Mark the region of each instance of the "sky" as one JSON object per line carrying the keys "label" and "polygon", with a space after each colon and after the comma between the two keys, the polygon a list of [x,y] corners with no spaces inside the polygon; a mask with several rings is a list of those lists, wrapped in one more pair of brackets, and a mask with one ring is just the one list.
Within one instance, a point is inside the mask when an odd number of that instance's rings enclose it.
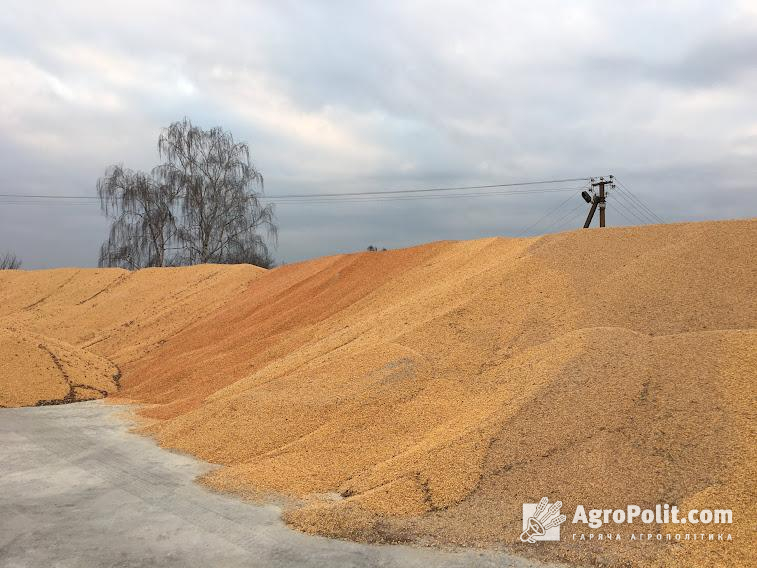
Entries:
{"label": "sky", "polygon": [[[221,126],[249,144],[255,164],[265,177],[265,193],[274,201],[280,230],[274,256],[283,263],[374,246],[396,248],[435,240],[535,234],[580,227],[587,212],[578,191],[583,181],[545,185],[562,191],[430,199],[276,203],[275,195],[421,189],[614,175],[665,222],[757,217],[757,3],[752,0],[586,1],[289,1],[63,2],[6,0],[0,22],[0,194],[95,195],[95,183],[111,163],[149,171],[158,161],[156,144],[160,129],[186,116],[201,127]],[[0,251],[14,251],[28,268],[95,265],[108,225],[95,201],[0,199]],[[647,220],[628,195],[616,189],[608,198],[608,225],[626,225]]]}

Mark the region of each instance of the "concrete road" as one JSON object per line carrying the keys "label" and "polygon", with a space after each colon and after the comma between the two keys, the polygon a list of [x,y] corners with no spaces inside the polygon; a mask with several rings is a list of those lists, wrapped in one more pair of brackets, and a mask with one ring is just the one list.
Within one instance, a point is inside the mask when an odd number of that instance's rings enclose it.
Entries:
{"label": "concrete road", "polygon": [[278,507],[251,505],[234,498],[209,492],[192,480],[211,466],[188,457],[162,450],[149,439],[126,432],[130,424],[118,416],[125,408],[90,402],[58,406],[0,410],[0,567],[152,567],[156,566],[199,567],[334,567],[343,566],[420,567],[485,566],[529,568],[542,565],[510,556],[472,551],[446,552],[402,546],[373,546],[310,536],[289,529],[282,523]]}

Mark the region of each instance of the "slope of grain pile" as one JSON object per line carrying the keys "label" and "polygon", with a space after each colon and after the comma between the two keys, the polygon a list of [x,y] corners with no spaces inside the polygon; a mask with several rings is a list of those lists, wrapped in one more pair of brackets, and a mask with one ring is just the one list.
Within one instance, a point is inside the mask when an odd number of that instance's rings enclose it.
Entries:
{"label": "slope of grain pile", "polygon": [[[242,493],[281,492],[302,499],[302,505],[287,512],[288,522],[306,531],[355,539],[512,547],[518,552],[571,561],[616,565],[746,565],[754,556],[755,480],[755,376],[757,358],[757,220],[579,231],[537,238],[442,242],[404,250],[329,257],[275,269],[235,290],[211,310],[161,336],[158,331],[184,309],[165,312],[165,323],[152,325],[142,334],[89,319],[55,337],[121,361],[123,396],[148,404],[142,414],[159,420],[147,429],[163,444],[224,465],[203,480],[213,487]],[[732,543],[574,543],[568,538],[545,547],[518,544],[522,502],[537,502],[543,495],[562,500],[569,515],[578,503],[599,509],[674,503],[681,508],[733,508]],[[38,333],[56,333],[44,314],[31,318],[9,309],[5,318]],[[644,525],[638,531],[666,531],[666,527]]]}
{"label": "slope of grain pile", "polygon": [[40,271],[0,271],[0,406],[17,406],[68,402],[102,397],[118,390],[119,368],[159,347],[171,336],[220,307],[266,271],[252,266],[219,266],[207,265],[188,268],[149,269],[132,272],[116,269],[64,269]]}
{"label": "slope of grain pile", "polygon": [[[328,258],[277,269],[251,285],[246,294],[131,368],[125,380],[127,395],[159,405],[146,413],[166,420],[151,429],[162,443],[226,465],[205,480],[221,489],[277,491],[306,498],[307,506],[288,513],[288,521],[304,530],[349,538],[496,545],[517,542],[522,504],[553,494],[566,502],[601,507],[678,503],[682,508],[706,500],[710,507],[734,508],[736,541],[721,548],[735,564],[752,552],[753,535],[746,519],[754,517],[754,384],[757,317],[757,222],[741,221],[576,232],[526,240],[495,239],[429,245],[405,250]],[[660,561],[683,546],[568,544],[538,550],[566,560]],[[190,394],[196,389],[215,393],[202,401]],[[320,499],[335,492],[343,499]]]}

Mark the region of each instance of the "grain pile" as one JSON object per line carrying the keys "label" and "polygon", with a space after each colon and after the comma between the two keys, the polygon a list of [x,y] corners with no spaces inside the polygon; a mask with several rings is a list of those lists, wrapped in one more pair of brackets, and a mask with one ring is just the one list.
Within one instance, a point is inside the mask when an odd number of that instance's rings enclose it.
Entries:
{"label": "grain pile", "polygon": [[[755,479],[755,374],[757,363],[757,220],[577,231],[538,238],[443,242],[403,250],[331,257],[278,268],[235,291],[201,318],[173,328],[157,345],[134,330],[97,330],[95,320],[76,325],[73,337],[56,336],[86,349],[92,339],[108,335],[106,352],[122,363],[122,396],[150,404],[142,413],[159,421],[147,429],[163,444],[224,465],[203,480],[211,486],[243,493],[280,492],[302,499],[302,505],[287,512],[287,521],[302,530],[353,539],[510,547],[519,552],[576,562],[636,565],[747,565],[754,556]],[[545,494],[567,503],[607,509],[670,503],[681,507],[733,508],[731,543],[563,543],[539,547],[518,544],[522,502],[537,502]],[[15,309],[5,317],[42,334],[47,316],[21,321]]]}

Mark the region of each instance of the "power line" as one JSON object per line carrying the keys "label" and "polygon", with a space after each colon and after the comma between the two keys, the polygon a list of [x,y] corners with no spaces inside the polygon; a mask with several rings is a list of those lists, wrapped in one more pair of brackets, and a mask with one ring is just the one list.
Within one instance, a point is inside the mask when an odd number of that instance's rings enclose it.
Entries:
{"label": "power line", "polygon": [[[649,218],[641,215],[627,206],[629,205],[633,205],[622,193],[618,192],[613,195],[618,198],[614,203],[618,206],[617,211],[628,221],[632,224],[636,224],[639,222],[646,224],[650,222]],[[635,220],[631,220],[626,214],[622,213],[622,211],[635,218]]]}
{"label": "power line", "polygon": [[[452,198],[479,197],[506,195],[528,195],[540,193],[546,193],[572,191],[576,191],[576,187],[569,188],[546,188],[523,190],[496,191],[472,193],[431,195],[388,195],[360,194],[360,196],[350,196],[347,194],[339,194],[340,197],[310,197],[283,202],[285,203],[306,203],[315,201],[329,203],[345,201],[350,202],[359,202],[363,201],[367,202],[399,200],[410,200]],[[270,198],[273,200],[281,198]],[[341,195],[348,195],[342,198]]]}
{"label": "power line", "polygon": [[[482,185],[440,187],[416,189],[299,194],[262,195],[258,198],[277,202],[282,205],[332,205],[338,203],[375,203],[385,201],[408,201],[436,199],[457,199],[525,195],[559,192],[576,192],[589,187],[585,184],[579,187],[553,187],[554,184],[582,181],[590,182],[593,178],[567,178]],[[27,205],[55,207],[89,205],[96,205],[95,200],[99,200],[99,196],[87,195],[62,195],[2,193],[0,197],[0,205]],[[565,222],[581,205],[580,203],[561,217],[553,218],[574,196],[570,196],[520,232],[521,237],[548,218],[553,220],[547,225],[547,229]]]}
{"label": "power line", "polygon": [[[383,201],[409,201],[435,199],[450,199],[524,195],[580,190],[584,187],[531,187],[580,181],[588,181],[592,178],[563,178],[557,179],[482,185],[442,187],[416,189],[299,194],[261,195],[260,199],[275,202],[281,205],[310,205],[344,203],[375,203]],[[62,195],[2,193],[0,197],[0,205],[70,206],[89,205],[100,197],[89,195]],[[664,223],[663,219],[658,215],[620,180],[614,178],[618,184],[617,203],[627,213],[643,223],[652,222]],[[569,197],[518,234],[523,235],[559,211],[573,196]],[[474,191],[520,187],[525,189],[517,189],[501,191]],[[440,193],[465,190],[465,193]],[[554,220],[548,227],[555,225]]]}
{"label": "power line", "polygon": [[27,194],[0,194],[0,197],[15,198],[28,198],[51,199],[100,199],[96,196],[86,196],[64,195],[49,195]]}
{"label": "power line", "polygon": [[283,199],[298,198],[321,197],[341,197],[367,195],[381,195],[436,192],[447,191],[469,190],[514,187],[576,182],[581,181],[585,181],[589,178],[567,178],[560,179],[506,183],[485,185],[471,186],[444,187],[420,189],[390,190],[340,193],[308,194],[297,194],[264,196],[268,199]]}
{"label": "power line", "polygon": [[631,225],[636,225],[636,221],[633,220],[628,217],[621,209],[617,209],[616,212]]}
{"label": "power line", "polygon": [[[557,212],[558,211],[573,198],[573,194],[566,199],[560,203],[555,207],[543,215],[534,222],[524,229],[518,232],[518,236],[523,236],[527,233],[532,229],[540,224],[541,222]],[[585,189],[588,186],[586,185],[577,188],[573,188],[573,191],[577,191]],[[575,206],[574,210],[578,208]],[[548,227],[552,225],[551,223]]]}
{"label": "power line", "polygon": [[75,207],[84,205],[89,206],[98,206],[99,204],[91,201],[83,202],[57,201],[39,201],[14,199],[6,200],[4,198],[0,198],[0,204],[19,205],[49,206],[68,207]]}
{"label": "power line", "polygon": [[627,194],[621,191],[617,195],[626,206],[630,208],[636,217],[641,217],[644,223],[652,224],[660,222],[659,217],[655,218],[654,216],[638,206],[634,201],[629,198]]}
{"label": "power line", "polygon": [[[332,193],[295,194],[273,195],[263,195],[259,197],[268,200],[310,198],[333,198],[372,195],[392,195],[422,193],[450,191],[485,189],[528,186],[585,181],[590,178],[565,178],[560,179],[518,182],[485,185],[445,187],[414,189]],[[9,193],[0,195],[0,197],[17,198],[52,199],[100,199],[96,196],[72,195],[15,194]]]}
{"label": "power line", "polygon": [[545,232],[553,228],[557,229],[561,229],[569,218],[579,209],[585,205],[582,199],[578,204],[561,217],[555,221],[546,226],[544,229]]}
{"label": "power line", "polygon": [[618,182],[620,191],[625,191],[628,195],[633,200],[656,221],[660,223],[665,223],[664,219],[658,215],[644,202],[621,181],[616,179]]}
{"label": "power line", "polygon": [[407,201],[437,199],[462,198],[517,195],[527,195],[558,192],[574,192],[581,188],[554,188],[536,189],[524,191],[509,191],[459,194],[427,195],[406,195],[378,196],[335,198],[325,198],[286,200],[280,203],[280,205],[296,204],[322,203],[359,202],[402,201]]}
{"label": "power line", "polygon": [[540,217],[534,222],[518,233],[519,237],[524,235],[533,228],[537,226],[542,221],[562,208],[573,196],[571,195],[555,207]]}
{"label": "power line", "polygon": [[[458,194],[408,195],[385,195],[381,196],[371,195],[364,197],[326,198],[316,198],[285,200],[276,204],[281,205],[352,203],[372,203],[384,201],[408,201],[442,199],[470,198],[527,195],[560,192],[574,192],[582,188],[576,187],[569,188],[545,188],[525,190],[497,191]],[[25,205],[63,207],[90,206],[98,204],[92,201],[79,202],[43,201],[20,200],[16,198],[0,198],[0,204],[7,205]]]}
{"label": "power line", "polygon": [[640,219],[642,223],[655,223],[658,221],[646,211],[638,206],[630,197],[630,194],[625,193],[620,186],[616,186],[617,191],[616,195],[631,211],[636,218]]}
{"label": "power line", "polygon": [[[350,197],[308,198],[282,201],[277,205],[301,205],[324,204],[353,203],[373,203],[385,201],[407,201],[491,197],[506,196],[528,195],[559,192],[574,192],[581,188],[571,187],[573,188],[545,188],[525,190],[497,191],[458,194],[428,195],[369,195],[365,197]],[[51,207],[73,207],[98,205],[91,200],[83,202],[59,201],[44,201],[21,200],[17,198],[4,198],[0,195],[0,205],[27,205]]]}

